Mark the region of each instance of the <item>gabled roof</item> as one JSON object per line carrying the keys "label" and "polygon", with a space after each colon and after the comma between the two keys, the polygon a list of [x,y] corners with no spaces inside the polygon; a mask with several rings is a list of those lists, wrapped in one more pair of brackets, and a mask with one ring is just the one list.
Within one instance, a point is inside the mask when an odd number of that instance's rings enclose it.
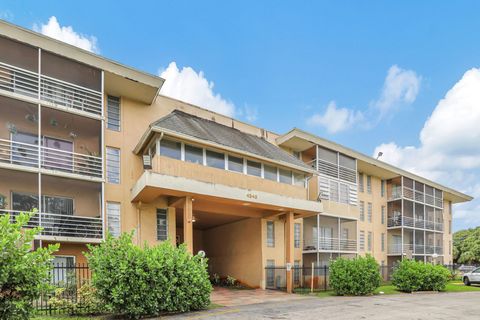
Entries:
{"label": "gabled roof", "polygon": [[[306,172],[314,173],[313,169],[302,161],[275,145],[262,138],[219,123],[192,115],[179,110],[175,110],[162,118],[152,123],[149,131],[158,132],[163,132],[168,135],[175,136],[189,140],[193,140],[252,157],[266,160],[278,164]],[[141,146],[137,146],[136,152],[140,151]],[[147,139],[148,132],[143,136]],[[146,143],[148,139],[142,141]]]}

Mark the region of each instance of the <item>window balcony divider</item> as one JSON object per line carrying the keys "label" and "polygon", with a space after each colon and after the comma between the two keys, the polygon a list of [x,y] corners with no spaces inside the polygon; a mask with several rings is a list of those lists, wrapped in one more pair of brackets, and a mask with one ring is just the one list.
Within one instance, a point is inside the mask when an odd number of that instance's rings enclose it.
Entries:
{"label": "window balcony divider", "polygon": [[18,142],[10,140],[0,139],[0,162],[29,167],[39,167],[39,147],[41,159],[40,164],[42,169],[55,170],[75,174],[97,178],[103,178],[103,165],[101,157],[87,155],[46,147]]}
{"label": "window balcony divider", "polygon": [[[103,222],[102,218],[71,215],[65,215],[49,213],[43,213],[35,212],[26,227],[29,228],[42,227],[42,231],[38,234],[42,236],[65,237],[88,239],[102,239],[103,235]],[[12,223],[16,221],[16,217],[22,212],[14,210],[0,210],[0,215],[10,214],[10,220]]]}

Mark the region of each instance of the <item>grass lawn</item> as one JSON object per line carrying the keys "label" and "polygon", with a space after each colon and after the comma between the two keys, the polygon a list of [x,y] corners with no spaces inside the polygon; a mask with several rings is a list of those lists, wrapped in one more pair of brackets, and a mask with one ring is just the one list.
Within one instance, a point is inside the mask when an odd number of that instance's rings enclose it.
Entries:
{"label": "grass lawn", "polygon": [[[465,286],[461,281],[452,281],[448,283],[444,292],[463,292],[480,291],[480,286]],[[374,295],[380,295],[380,292],[383,292],[384,295],[399,294],[405,294],[402,292],[397,290],[392,284],[386,284],[381,286],[375,290]],[[314,293],[314,295],[321,298],[330,297],[334,297],[335,295],[333,291],[329,290],[327,291],[323,291]],[[309,292],[301,292],[304,294],[309,294]]]}
{"label": "grass lawn", "polygon": [[[44,315],[38,315],[32,319],[35,320],[86,320],[90,319],[97,320],[103,320],[116,319],[115,317],[111,315],[89,316],[79,316],[57,315],[50,315],[52,316]],[[212,303],[207,307],[206,311],[207,310],[215,309],[223,307],[222,305]]]}

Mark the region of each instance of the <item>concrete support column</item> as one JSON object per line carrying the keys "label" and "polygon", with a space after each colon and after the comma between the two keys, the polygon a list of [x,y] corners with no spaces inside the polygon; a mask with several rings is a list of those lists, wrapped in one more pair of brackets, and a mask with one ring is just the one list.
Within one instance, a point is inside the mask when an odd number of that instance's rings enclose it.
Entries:
{"label": "concrete support column", "polygon": [[186,196],[185,199],[183,206],[183,224],[184,242],[186,245],[187,251],[193,254],[193,206],[192,199],[190,196]]}
{"label": "concrete support column", "polygon": [[291,268],[294,264],[294,213],[289,211],[286,215],[285,234],[285,243],[286,251],[285,256],[286,260],[286,264],[290,266],[290,271],[287,267],[286,278],[287,293],[293,293],[293,272]]}

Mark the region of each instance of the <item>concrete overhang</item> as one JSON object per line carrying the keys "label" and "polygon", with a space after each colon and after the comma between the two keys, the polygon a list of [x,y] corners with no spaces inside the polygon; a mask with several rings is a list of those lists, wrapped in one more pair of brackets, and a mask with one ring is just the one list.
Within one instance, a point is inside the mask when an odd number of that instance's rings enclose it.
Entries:
{"label": "concrete overhang", "polygon": [[297,151],[303,151],[316,145],[337,151],[353,158],[357,159],[357,170],[363,172],[385,179],[389,179],[400,176],[403,176],[434,187],[444,192],[444,199],[456,203],[471,201],[473,197],[448,187],[442,185],[417,175],[394,166],[333,142],[314,135],[296,128],[292,130],[276,139],[277,144],[291,149]]}
{"label": "concrete overhang", "polygon": [[234,187],[218,184],[214,184],[186,178],[161,174],[149,171],[145,171],[132,188],[131,193],[131,202],[148,202],[152,201],[161,195],[178,197],[187,196],[199,196],[216,201],[227,201],[234,205],[247,205],[253,208],[258,208],[272,211],[285,212],[292,211],[302,216],[308,216],[317,214],[323,212],[323,205],[319,202],[302,199],[293,198],[267,192]]}
{"label": "concrete overhang", "polygon": [[0,20],[0,35],[21,42],[25,43],[76,61],[99,69],[105,71],[105,86],[106,92],[115,95],[119,95],[126,96],[134,100],[149,104],[153,103],[159,92],[165,80],[157,76],[146,73],[93,53],[22,27]]}

